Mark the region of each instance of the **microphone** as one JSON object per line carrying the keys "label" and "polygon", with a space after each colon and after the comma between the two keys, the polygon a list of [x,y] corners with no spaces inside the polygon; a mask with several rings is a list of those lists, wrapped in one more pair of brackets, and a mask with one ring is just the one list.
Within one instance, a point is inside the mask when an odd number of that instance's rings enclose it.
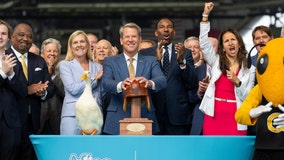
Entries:
{"label": "microphone", "polygon": [[251,57],[251,53],[254,48],[258,46],[262,46],[261,47],[265,46],[265,44],[260,43],[255,45],[251,48],[251,49],[248,54],[247,61],[248,68],[250,68],[252,63]]}

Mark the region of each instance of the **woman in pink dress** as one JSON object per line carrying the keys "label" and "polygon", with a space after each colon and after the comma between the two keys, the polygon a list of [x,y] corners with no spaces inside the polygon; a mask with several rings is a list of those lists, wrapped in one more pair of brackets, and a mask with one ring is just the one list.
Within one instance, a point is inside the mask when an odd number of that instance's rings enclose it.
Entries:
{"label": "woman in pink dress", "polygon": [[248,67],[246,57],[247,52],[242,38],[238,32],[233,29],[229,28],[221,33],[219,38],[218,50],[216,54],[208,37],[208,33],[210,30],[210,23],[208,20],[209,14],[214,7],[214,3],[210,2],[205,4],[202,16],[202,20],[200,24],[200,46],[207,62],[211,66],[212,72],[212,76],[200,106],[200,110],[205,113],[203,128],[203,135],[247,135],[247,126],[239,124],[236,122],[234,117],[235,113],[250,90],[254,86],[255,76],[255,70],[254,66]]}

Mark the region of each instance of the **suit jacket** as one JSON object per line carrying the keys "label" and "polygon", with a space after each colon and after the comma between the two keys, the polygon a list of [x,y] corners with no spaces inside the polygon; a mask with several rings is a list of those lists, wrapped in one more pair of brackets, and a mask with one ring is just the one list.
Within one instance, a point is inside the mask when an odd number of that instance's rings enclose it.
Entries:
{"label": "suit jacket", "polygon": [[[156,106],[159,113],[157,114],[163,114],[166,108],[169,122],[173,125],[184,125],[190,123],[190,110],[188,97],[187,93],[188,89],[197,88],[198,85],[194,69],[194,65],[192,56],[190,50],[186,49],[185,51],[184,58],[186,61],[186,68],[182,70],[177,62],[177,57],[173,44],[172,49],[172,53],[171,58],[168,75],[166,76],[167,81],[167,85],[166,89],[162,91],[155,95],[154,94],[155,98],[153,98],[154,104]],[[153,47],[146,49],[140,51],[139,54],[150,56],[156,56],[156,51],[157,45]],[[161,62],[160,63],[160,67],[162,67]]]}
{"label": "suit jacket", "polygon": [[[107,57],[104,61],[102,81],[104,91],[111,94],[111,98],[109,106],[107,108],[107,112],[106,119],[103,131],[108,134],[119,134],[119,121],[125,118],[131,118],[130,104],[127,105],[127,110],[128,111],[124,112],[122,107],[125,94],[124,90],[123,92],[117,93],[117,87],[118,83],[124,80],[129,76],[127,64],[124,54],[121,54],[117,56]],[[136,74],[135,78],[136,77],[144,77],[147,79],[152,80],[155,84],[155,92],[160,90],[166,87],[166,80],[158,63],[157,59],[153,57],[149,57],[138,55]],[[152,90],[149,89],[148,92],[151,105],[151,109],[148,111],[145,103],[141,105],[141,118],[147,118],[153,121],[153,125],[152,130],[153,134],[159,132],[159,129],[156,118],[154,105],[152,104],[151,95]]]}
{"label": "suit jacket", "polygon": [[60,128],[61,114],[63,101],[65,93],[64,92],[64,87],[60,77],[58,75],[53,79],[54,87],[55,91],[53,96],[49,99],[43,102],[42,103],[42,108],[41,113],[42,111],[41,118],[41,128],[39,131],[39,133],[46,134],[60,134]]}
{"label": "suit jacket", "polygon": [[[202,129],[204,117],[204,115],[199,109],[200,104],[202,99],[201,100],[197,94],[197,92],[198,88],[194,89],[192,89],[188,91],[188,95],[190,103],[190,106],[193,107],[192,118],[192,123],[190,133],[190,135],[201,135],[202,133]],[[197,76],[198,82],[203,80],[206,77],[207,73],[207,64],[205,63],[200,66],[198,66],[195,70]]]}
{"label": "suit jacket", "polygon": [[[5,80],[1,75],[0,78],[0,95],[1,99],[0,106],[0,120],[2,119],[6,122],[8,126],[12,128],[15,127],[19,127],[21,126],[21,122],[19,112],[17,108],[17,100],[18,98],[27,96],[28,93],[26,84],[21,81],[19,81],[19,75],[15,74],[13,78],[10,80],[8,80],[8,76]],[[8,52],[5,53],[8,54]]]}
{"label": "suit jacket", "polygon": [[[65,61],[65,60],[60,63],[60,76],[64,86],[65,95],[63,103],[61,117],[66,116],[75,116],[75,104],[84,91],[86,83],[85,81],[81,80],[81,77],[85,71],[78,61],[74,59],[70,61]],[[91,84],[93,96],[94,97],[96,98],[98,104],[100,104],[100,89],[99,85],[96,80],[94,80],[95,76],[101,68],[101,64],[95,63],[89,60],[89,67],[91,79]]]}
{"label": "suit jacket", "polygon": [[[19,80],[26,84],[26,86],[28,86],[32,84],[38,83],[41,81],[43,83],[47,81],[49,81],[47,92],[45,99],[47,99],[54,95],[54,86],[51,80],[45,60],[42,57],[29,52],[28,55],[28,73],[29,77],[27,81],[22,70],[22,66],[20,61],[18,61],[16,66],[14,68],[15,73],[19,76]],[[25,97],[21,97],[18,102],[18,109],[20,113],[22,123],[26,122],[27,117],[29,113],[29,105],[31,109],[32,122],[33,127],[36,131],[39,128],[40,124],[40,117],[41,103],[43,100],[39,97],[34,94],[32,95],[28,95]],[[7,53],[13,53],[15,57],[16,55],[10,47],[7,51]]]}

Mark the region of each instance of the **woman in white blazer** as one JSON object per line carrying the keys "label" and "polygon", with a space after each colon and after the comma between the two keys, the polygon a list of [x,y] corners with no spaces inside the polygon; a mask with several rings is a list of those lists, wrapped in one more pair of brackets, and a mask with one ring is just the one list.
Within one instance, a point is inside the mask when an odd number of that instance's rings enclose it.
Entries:
{"label": "woman in white blazer", "polygon": [[220,35],[218,49],[216,54],[208,37],[208,33],[210,30],[210,23],[208,19],[209,14],[215,5],[211,2],[208,3],[205,3],[204,11],[202,15],[202,20],[200,24],[200,45],[207,62],[211,67],[212,71],[212,76],[209,84],[199,108],[203,112],[205,113],[203,128],[203,135],[247,135],[247,126],[239,124],[235,121],[234,116],[235,112],[247,95],[248,93],[254,85],[255,77],[255,69],[252,65],[249,69],[247,66],[246,56],[247,52],[242,38],[238,32],[230,28],[224,31]]}

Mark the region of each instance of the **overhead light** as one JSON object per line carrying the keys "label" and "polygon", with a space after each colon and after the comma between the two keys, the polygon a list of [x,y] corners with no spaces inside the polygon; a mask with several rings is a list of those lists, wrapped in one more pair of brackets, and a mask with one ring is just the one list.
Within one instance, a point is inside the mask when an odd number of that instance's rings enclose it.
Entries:
{"label": "overhead light", "polygon": [[[41,9],[56,8],[60,9],[61,8],[68,8],[72,9],[85,8],[111,8],[109,9],[121,8],[162,8],[160,7],[171,8],[179,7],[186,8],[198,7],[199,8],[203,6],[204,4],[204,2],[197,2],[199,1],[195,2],[150,2],[152,3],[148,2],[149,3],[144,2],[122,3],[123,2],[116,3],[110,2],[112,3],[40,3],[36,6]],[[217,5],[218,7],[218,3],[216,4],[215,2],[215,6]]]}

